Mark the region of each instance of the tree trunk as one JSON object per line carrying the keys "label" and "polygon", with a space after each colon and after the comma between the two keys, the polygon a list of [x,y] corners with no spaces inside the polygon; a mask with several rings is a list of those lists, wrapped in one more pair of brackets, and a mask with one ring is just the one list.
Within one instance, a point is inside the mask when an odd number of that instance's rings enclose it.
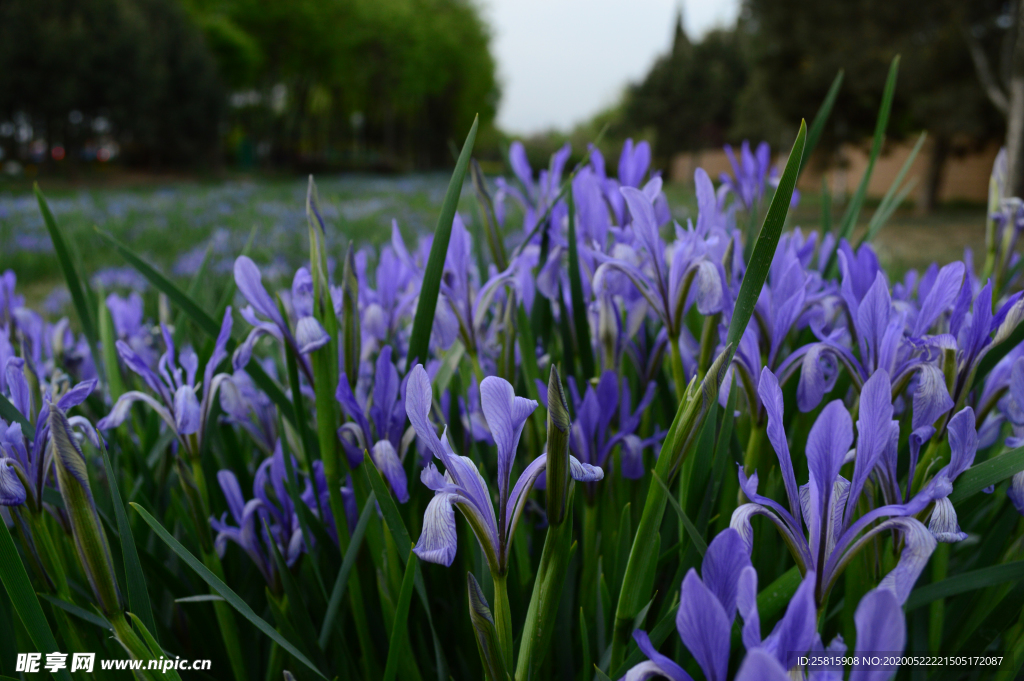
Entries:
{"label": "tree trunk", "polygon": [[950,139],[945,135],[936,135],[931,146],[924,181],[921,188],[921,198],[917,211],[920,215],[930,213],[937,207],[939,189],[940,189],[943,171],[950,147]]}
{"label": "tree trunk", "polygon": [[1024,0],[1020,0],[1016,14],[1017,24],[1017,32],[1013,54],[1009,87],[1006,146],[1007,150],[1007,182],[1006,193],[1010,196],[1024,196]]}

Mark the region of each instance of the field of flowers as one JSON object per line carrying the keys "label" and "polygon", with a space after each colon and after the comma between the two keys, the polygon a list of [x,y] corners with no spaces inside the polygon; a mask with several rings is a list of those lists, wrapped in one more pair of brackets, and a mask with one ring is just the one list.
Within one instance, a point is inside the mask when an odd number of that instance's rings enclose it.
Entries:
{"label": "field of flowers", "polygon": [[[993,169],[986,244],[977,262],[954,260],[888,275],[872,245],[898,202],[895,190],[857,230],[865,192],[851,196],[841,218],[814,231],[787,228],[797,177],[827,118],[832,98],[774,167],[766,145],[737,149],[734,170],[714,181],[701,169],[694,176],[695,208],[671,208],[646,143],[627,142],[615,166],[594,149],[572,168],[564,148],[538,173],[518,142],[509,148],[510,178],[487,179],[472,160],[475,123],[447,188],[418,179],[408,189],[439,214],[432,232],[416,225],[421,215],[386,197],[339,200],[340,186],[289,188],[274,202],[239,186],[205,193],[210,211],[194,222],[147,205],[87,206],[98,225],[87,254],[62,220],[75,206],[37,196],[38,225],[19,202],[2,204],[27,226],[0,237],[33,245],[66,283],[68,318],[27,307],[11,270],[0,281],[0,488],[0,675],[16,676],[18,653],[97,651],[99,658],[211,659],[210,671],[136,670],[141,679],[619,679],[844,679],[1016,678],[1024,662],[1024,311],[1016,239],[1024,224],[1024,203],[1004,194],[1002,158]],[[220,221],[244,219],[273,211],[275,227],[259,245]],[[164,245],[131,237],[142,220],[168,220]],[[399,220],[382,244],[368,243],[373,221],[393,207]],[[367,238],[331,226],[367,219]],[[883,97],[880,120],[888,119],[895,69]],[[48,672],[63,679],[94,676],[57,666]],[[227,290],[208,284],[222,270]]]}

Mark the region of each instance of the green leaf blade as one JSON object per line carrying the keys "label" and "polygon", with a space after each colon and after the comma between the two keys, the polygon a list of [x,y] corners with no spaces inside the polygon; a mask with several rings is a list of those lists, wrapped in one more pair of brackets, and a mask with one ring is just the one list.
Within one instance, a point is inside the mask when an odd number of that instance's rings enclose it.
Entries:
{"label": "green leaf blade", "polygon": [[157,631],[144,573],[124,506],[110,458],[105,446],[100,447],[118,529],[124,563],[125,575],[130,611],[135,614],[155,639]]}
{"label": "green leaf blade", "polygon": [[467,137],[450,181],[434,233],[434,237],[419,294],[407,356],[408,360],[406,370],[411,369],[415,362],[426,362],[430,335],[439,294],[441,281],[454,219],[477,133],[479,122],[478,116],[474,122]]}
{"label": "green leaf blade", "polygon": [[257,615],[244,600],[221,580],[217,577],[182,545],[147,511],[137,503],[131,503],[132,507],[140,514],[161,540],[237,611],[265,635],[310,669],[320,678],[326,679],[322,672],[293,644],[276,631],[271,625]]}
{"label": "green leaf blade", "polygon": [[988,487],[1010,477],[1019,472],[1024,471],[1024,446],[1009,451],[973,466],[960,475],[955,482],[953,491],[948,498],[955,505]]}
{"label": "green leaf blade", "polygon": [[744,333],[768,274],[785,223],[800,167],[800,162],[805,146],[807,134],[806,122],[802,121],[784,171],[780,180],[751,254],[751,258],[743,278],[728,332],[727,341],[732,347],[729,358],[734,354]]}

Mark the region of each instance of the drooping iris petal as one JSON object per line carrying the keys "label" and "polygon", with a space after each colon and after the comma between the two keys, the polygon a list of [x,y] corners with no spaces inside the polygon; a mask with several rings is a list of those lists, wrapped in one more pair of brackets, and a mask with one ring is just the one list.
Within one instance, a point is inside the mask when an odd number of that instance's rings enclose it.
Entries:
{"label": "drooping iris petal", "polygon": [[979,439],[976,427],[974,410],[968,407],[955,414],[950,420],[948,426],[949,441],[951,452],[950,463],[939,472],[946,475],[950,481],[954,480],[972,465],[979,445]]}
{"label": "drooping iris petal", "polygon": [[373,445],[370,454],[375,465],[381,472],[390,485],[400,503],[405,503],[409,498],[405,471],[394,447],[388,440],[380,440]]}
{"label": "drooping iris petal", "polygon": [[703,559],[701,571],[701,577],[705,586],[719,601],[731,626],[736,610],[738,583],[741,571],[752,565],[742,538],[736,530],[729,528],[717,535],[709,545]]}
{"label": "drooping iris petal", "polygon": [[628,671],[624,677],[623,681],[642,681],[663,676],[671,681],[692,681],[692,677],[670,658],[658,652],[645,631],[637,629],[632,634],[641,652],[648,657],[649,661],[635,666]]}
{"label": "drooping iris petal", "polygon": [[1010,487],[1007,492],[1007,496],[1016,509],[1020,514],[1024,515],[1024,471],[1016,473],[1012,478]]}
{"label": "drooping iris petal", "polygon": [[737,607],[743,621],[742,638],[745,647],[749,650],[761,645],[760,624],[759,615],[757,607],[757,588],[758,580],[756,571],[752,566],[743,568],[737,582]]}
{"label": "drooping iris petal", "polygon": [[810,650],[817,637],[817,608],[814,595],[815,581],[815,572],[808,572],[792,598],[783,617],[762,644],[764,649],[772,653],[785,669],[789,669],[796,666],[797,658]]}
{"label": "drooping iris petal", "polygon": [[296,325],[295,336],[299,352],[304,354],[312,352],[324,346],[330,341],[330,337],[319,322],[313,316],[299,317],[299,319]]}
{"label": "drooping iris petal", "polygon": [[420,536],[413,550],[421,560],[450,566],[455,558],[457,543],[457,537],[453,506],[459,499],[457,494],[443,492],[434,495],[424,513],[423,526]]}
{"label": "drooping iris petal", "polygon": [[[906,642],[906,627],[904,615],[900,603],[892,593],[882,587],[871,591],[863,597],[857,607],[854,618],[857,635],[855,652],[857,656],[872,656],[879,651],[884,651],[899,655],[904,650]],[[886,681],[892,677],[896,668],[886,667],[854,666],[852,673],[856,678],[868,681]]]}
{"label": "drooping iris petal", "polygon": [[681,639],[701,667],[709,681],[726,681],[730,642],[730,620],[720,602],[701,580],[695,570],[691,568],[684,578],[676,620],[677,629]]}
{"label": "drooping iris petal", "polygon": [[966,539],[968,535],[960,530],[956,512],[949,498],[945,497],[936,501],[931,516],[928,528],[937,541],[944,543],[954,543]]}
{"label": "drooping iris petal", "polygon": [[748,652],[735,677],[735,681],[791,681],[786,671],[773,655],[762,649],[756,648]]}
{"label": "drooping iris petal", "polygon": [[27,496],[26,490],[14,468],[17,464],[14,460],[3,456],[0,460],[0,505],[7,506],[19,506],[25,503]]}
{"label": "drooping iris petal", "polygon": [[118,427],[128,418],[132,404],[137,401],[145,402],[173,429],[177,429],[177,423],[167,408],[158,401],[148,394],[137,391],[130,391],[121,395],[109,414],[96,424],[98,429],[105,430]]}
{"label": "drooping iris petal", "polygon": [[788,499],[791,513],[798,525],[801,517],[799,502],[799,495],[783,420],[783,395],[776,376],[765,366],[761,373],[757,391],[768,415],[767,435],[777,455]]}

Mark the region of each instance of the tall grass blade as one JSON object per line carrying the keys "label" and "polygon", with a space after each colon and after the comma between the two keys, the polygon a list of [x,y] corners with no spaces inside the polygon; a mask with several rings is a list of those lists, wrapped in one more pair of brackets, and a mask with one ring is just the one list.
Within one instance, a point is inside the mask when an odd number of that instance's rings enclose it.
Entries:
{"label": "tall grass blade", "polygon": [[347,585],[348,577],[355,563],[371,514],[376,511],[376,493],[371,492],[366,501],[348,545],[331,594],[319,637],[319,645],[321,649],[325,649]]}
{"label": "tall grass blade", "polygon": [[958,477],[954,485],[953,492],[949,495],[949,499],[954,505],[981,491],[987,487],[1002,481],[1024,470],[1024,447],[1019,447],[975,465],[971,467]]}
{"label": "tall grass blade", "polygon": [[487,240],[495,265],[499,271],[504,271],[508,266],[508,260],[493,204],[484,174],[476,160],[472,158],[471,165],[471,176],[483,214]]}
{"label": "tall grass blade", "polygon": [[971,591],[1012,581],[1016,582],[1024,578],[1024,559],[1013,562],[986,567],[965,572],[941,581],[920,587],[911,592],[906,604],[906,612],[928,604],[934,601],[954,596]]}
{"label": "tall grass blade", "polygon": [[[380,473],[366,455],[362,468],[370,483],[400,557],[410,556],[413,544],[393,498]],[[417,564],[415,579],[415,588],[420,601],[426,613],[435,648],[435,655],[439,678],[442,678],[442,672],[446,666],[445,660],[434,624],[430,605],[422,575]]]}
{"label": "tall grass blade", "polygon": [[707,545],[700,533],[696,527],[689,518],[676,498],[666,484],[656,472],[652,470],[652,474],[654,481],[663,488],[670,503],[677,514],[679,519],[698,552],[702,557],[706,553]]}
{"label": "tall grass blade", "polygon": [[98,338],[92,312],[93,305],[89,302],[87,286],[83,282],[76,269],[68,244],[53,215],[39,186],[35,182],[34,190],[46,227],[54,247],[58,262],[63,274],[83,331],[87,337],[95,358]]}
{"label": "tall grass blade", "polygon": [[34,432],[34,428],[28,420],[10,401],[6,396],[0,394],[0,416],[9,423],[18,422],[22,427],[24,432],[30,433]]}
{"label": "tall grass blade", "polygon": [[[898,54],[892,61],[888,74],[878,115],[867,166],[859,184],[844,214],[839,227],[839,237],[849,239],[853,232],[863,204],[875,164],[882,148],[893,102],[900,60]],[[834,260],[834,255],[825,271],[829,271]]]}
{"label": "tall grass blade", "polygon": [[844,71],[840,69],[833,81],[825,98],[815,116],[808,131],[807,140],[801,159],[800,168],[806,168],[808,159],[815,149],[836,101],[844,76]]}
{"label": "tall grass blade", "polygon": [[477,116],[468,134],[449,184],[434,233],[433,240],[420,291],[407,356],[406,370],[411,369],[417,361],[426,362],[431,330],[439,294],[441,281],[454,219],[477,133],[479,121]]}
{"label": "tall grass blade", "polygon": [[170,534],[151,514],[138,504],[131,503],[132,507],[137,511],[162,541],[166,544],[213,589],[220,595],[237,611],[265,635],[310,669],[320,678],[327,679],[314,664],[292,643],[279,634],[271,625],[257,615],[243,599],[215,575]]}
{"label": "tall grass blade", "polygon": [[[60,651],[15,545],[6,523],[0,520],[0,578],[20,619],[37,651],[43,653]],[[65,668],[54,674],[63,681],[71,681],[71,676]]]}
{"label": "tall grass blade", "polygon": [[767,277],[786,219],[799,171],[807,134],[806,122],[802,121],[784,170],[755,243],[747,269],[744,275],[729,328],[726,342],[733,346],[728,358],[730,362],[748,323]]}
{"label": "tall grass blade", "polygon": [[131,529],[119,490],[116,475],[111,463],[109,455],[105,446],[100,447],[118,530],[124,564],[126,584],[130,611],[138,617],[155,638],[157,631],[144,573]]}
{"label": "tall grass blade", "polygon": [[59,608],[87,622],[106,630],[111,630],[112,626],[102,617],[79,606],[75,605],[55,596],[44,593],[37,593],[38,597]]}
{"label": "tall grass blade", "polygon": [[406,567],[401,586],[391,636],[384,676],[384,681],[395,681],[399,666],[402,662],[401,657],[407,657],[406,664],[415,664],[415,660],[411,654],[411,650],[404,645],[404,641],[408,639],[407,623],[413,589],[418,562],[415,554],[410,551],[407,555],[406,562]]}
{"label": "tall grass blade", "polygon": [[573,318],[578,357],[584,380],[588,380],[595,375],[595,365],[592,346],[590,339],[590,330],[580,274],[580,267],[576,234],[575,204],[572,189],[570,184],[567,194],[568,198],[569,219],[568,230],[568,265],[571,297],[573,309]]}
{"label": "tall grass blade", "polygon": [[922,132],[914,146],[870,220],[867,230],[858,243],[858,246],[866,241],[871,241],[877,234],[891,215],[898,207],[909,190],[910,184],[897,193],[906,175],[912,166],[927,137],[927,132]]}

